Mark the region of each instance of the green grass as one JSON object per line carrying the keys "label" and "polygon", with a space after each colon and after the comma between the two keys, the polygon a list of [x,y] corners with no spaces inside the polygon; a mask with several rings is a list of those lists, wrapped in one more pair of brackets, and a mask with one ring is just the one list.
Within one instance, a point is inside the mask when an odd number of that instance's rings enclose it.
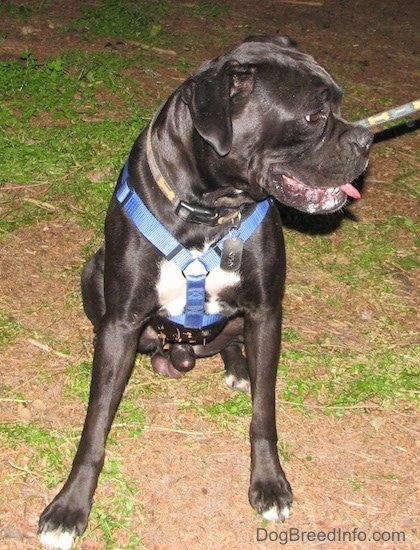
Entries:
{"label": "green grass", "polygon": [[[60,431],[48,430],[38,426],[33,422],[26,426],[19,424],[0,424],[0,442],[3,448],[9,446],[23,448],[27,459],[26,471],[19,472],[20,476],[26,478],[30,481],[32,475],[42,476],[45,480],[46,485],[50,488],[57,486],[66,476],[69,464],[75,450],[75,446],[79,438],[79,434],[75,431],[71,431],[60,428]],[[13,475],[5,482],[13,482]]]}
{"label": "green grass", "polygon": [[399,399],[415,399],[420,390],[420,384],[418,374],[418,362],[420,358],[420,346],[413,347],[409,356],[399,354],[380,346],[378,350],[365,354],[321,348],[322,352],[315,347],[305,351],[291,351],[282,353],[279,369],[279,399],[298,406],[307,405],[310,409],[312,405],[320,406],[326,414],[343,415],[346,408],[362,403],[374,402],[379,405],[391,406]]}
{"label": "green grass", "polygon": [[10,344],[25,331],[24,327],[20,323],[13,319],[11,315],[9,315],[7,311],[0,309],[0,347]]}
{"label": "green grass", "polygon": [[[132,524],[137,513],[144,508],[138,502],[136,496],[138,488],[134,486],[128,476],[122,472],[124,457],[108,457],[101,473],[99,483],[107,486],[107,492],[111,492],[111,496],[93,506],[87,531],[84,536],[88,539],[94,531],[100,530],[101,540],[107,550],[117,550],[121,548],[120,533],[123,531],[128,542],[123,546],[128,550],[135,550],[141,547],[141,540],[138,534],[133,531]],[[111,498],[112,504],[107,500]]]}
{"label": "green grass", "polygon": [[[33,12],[33,8],[23,3],[18,3],[9,1],[2,3],[1,7],[10,15],[14,18],[21,21],[25,21]],[[41,6],[45,2],[40,2]]]}
{"label": "green grass", "polygon": [[[359,223],[347,220],[340,228],[337,239],[326,236],[315,236],[287,233],[287,247],[295,268],[289,277],[288,291],[292,305],[297,300],[315,300],[322,308],[317,337],[312,338],[289,328],[285,330],[283,350],[280,360],[280,398],[297,405],[319,406],[327,412],[342,414],[346,408],[371,401],[378,405],[391,406],[401,399],[417,401],[420,388],[418,379],[420,352],[415,330],[417,313],[413,299],[416,291],[410,280],[415,278],[419,263],[416,253],[419,243],[419,226],[410,216],[391,213],[374,221]],[[299,283],[300,269],[311,274],[308,264],[312,267],[312,281]],[[317,319],[315,310],[309,320],[315,323]],[[334,312],[338,312],[339,324],[335,325]],[[367,320],[362,320],[360,311],[366,311]],[[400,292],[406,292],[408,302],[401,298]],[[395,334],[401,334],[400,338],[395,341]],[[285,320],[288,324],[286,307]]]}
{"label": "green grass", "polygon": [[154,38],[162,32],[161,19],[169,14],[172,8],[170,2],[163,0],[138,2],[123,0],[104,0],[102,5],[98,6],[82,6],[82,16],[73,21],[69,26],[69,30],[80,30],[87,31],[90,36],[101,36],[123,38],[137,40],[149,40]]}
{"label": "green grass", "polygon": [[205,412],[211,417],[215,418],[222,427],[227,427],[233,423],[235,417],[244,417],[248,419],[251,417],[252,408],[250,396],[246,393],[238,392],[220,403],[213,403],[204,407],[199,407],[201,411]]}
{"label": "green grass", "polygon": [[[17,446],[24,454],[26,462],[24,467],[15,464],[11,474],[2,480],[5,487],[16,482],[17,477],[21,483],[30,484],[34,476],[44,478],[46,487],[53,490],[66,479],[80,434],[61,428],[59,433],[49,429],[48,431],[32,423],[27,426],[18,424],[0,425],[0,443],[3,448]],[[86,536],[99,528],[101,534],[101,538],[108,550],[120,548],[118,541],[118,533],[122,530],[129,534],[127,549],[138,549],[141,541],[138,535],[132,531],[131,526],[133,519],[139,507],[136,497],[137,488],[132,485],[130,479],[120,470],[124,458],[116,456],[108,456],[103,470],[100,477],[100,482],[107,486],[107,491],[113,495],[105,499],[93,508]],[[111,497],[112,503],[108,503]]]}
{"label": "green grass", "polygon": [[[22,202],[17,209],[13,203],[0,220],[0,235],[50,217],[57,209],[66,212],[69,203],[78,213],[82,224],[99,229],[118,174],[135,138],[147,122],[154,110],[153,102],[143,96],[144,104],[139,103],[138,82],[120,76],[121,71],[136,63],[112,52],[98,56],[72,52],[42,65],[30,54],[26,54],[24,65],[14,62],[0,63],[0,92],[5,99],[0,108],[3,138],[0,142],[0,148],[4,169],[1,176],[0,187],[6,182],[21,187],[37,186],[43,194],[35,202]],[[89,181],[87,176],[92,170],[103,171],[105,178],[96,182]],[[120,88],[118,108],[111,101]]]}
{"label": "green grass", "polygon": [[201,1],[190,5],[185,4],[184,8],[186,12],[204,18],[217,18],[226,17],[232,9],[230,7],[219,3]]}

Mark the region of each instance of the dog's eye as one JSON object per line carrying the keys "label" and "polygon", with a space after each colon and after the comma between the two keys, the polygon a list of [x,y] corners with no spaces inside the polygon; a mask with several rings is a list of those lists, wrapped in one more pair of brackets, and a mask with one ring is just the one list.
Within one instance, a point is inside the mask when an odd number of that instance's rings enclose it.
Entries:
{"label": "dog's eye", "polygon": [[305,118],[305,120],[309,123],[313,123],[317,122],[321,119],[326,117],[325,111],[321,110],[320,111],[306,115]]}

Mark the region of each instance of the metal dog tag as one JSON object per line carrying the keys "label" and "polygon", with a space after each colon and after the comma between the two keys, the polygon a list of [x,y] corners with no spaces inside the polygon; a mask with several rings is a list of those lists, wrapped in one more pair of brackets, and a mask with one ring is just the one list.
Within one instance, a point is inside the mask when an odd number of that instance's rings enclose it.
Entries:
{"label": "metal dog tag", "polygon": [[230,272],[237,271],[241,265],[244,242],[241,238],[237,237],[235,238],[229,237],[224,240],[220,266],[222,270]]}

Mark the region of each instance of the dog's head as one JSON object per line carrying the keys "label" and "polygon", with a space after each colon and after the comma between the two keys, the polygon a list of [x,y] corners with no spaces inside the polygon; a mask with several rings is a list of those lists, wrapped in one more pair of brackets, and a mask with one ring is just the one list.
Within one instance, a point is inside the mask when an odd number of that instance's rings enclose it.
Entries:
{"label": "dog's head", "polygon": [[277,35],[273,37],[251,37],[228,53],[203,65],[181,88],[181,97],[189,109],[197,138],[207,147],[211,147],[220,160],[214,164],[237,189],[257,199],[268,193],[284,204],[312,213],[332,212],[342,207],[349,196],[359,198],[360,194],[351,183],[366,169],[372,134],[367,130],[345,121],[340,114],[342,91],[330,74],[311,57],[297,50],[295,43],[287,37]]}

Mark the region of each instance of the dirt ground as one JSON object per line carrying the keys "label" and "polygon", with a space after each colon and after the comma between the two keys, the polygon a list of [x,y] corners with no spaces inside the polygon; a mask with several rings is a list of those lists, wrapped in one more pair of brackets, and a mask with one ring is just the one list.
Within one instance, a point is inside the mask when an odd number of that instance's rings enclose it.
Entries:
{"label": "dirt ground", "polygon": [[[289,542],[292,548],[338,550],[350,548],[416,548],[419,540],[419,433],[418,416],[412,405],[402,403],[392,410],[371,402],[347,411],[343,417],[326,416],[313,407],[308,415],[278,403],[278,425],[281,443],[287,445],[289,460],[284,464],[295,495],[293,515],[283,527],[262,524],[248,505],[249,447],[247,436],[249,418],[239,420],[240,429],[227,430],[181,406],[188,395],[181,381],[163,383],[161,394],[146,395],[137,405],[146,410],[146,429],[138,439],[122,438],[107,453],[123,458],[123,473],[136,484],[136,507],[132,527],[147,550],[186,549],[267,549],[282,546],[275,533],[288,528],[337,534],[335,540]],[[11,312],[15,319],[36,331],[37,338],[20,338],[4,350],[0,378],[0,421],[26,424],[34,419],[53,429],[82,426],[85,406],[81,400],[64,401],[68,365],[91,360],[91,327],[80,309],[79,276],[84,247],[93,236],[71,221],[57,219],[21,230],[2,240],[0,251],[0,307]],[[316,2],[228,1],[232,9],[223,24],[232,35],[232,45],[246,35],[249,27],[264,35],[280,30],[295,38],[302,48],[333,69],[336,78],[364,84],[371,89],[370,113],[381,110],[381,98],[386,95],[396,106],[417,98],[419,85],[418,69],[420,6],[416,0],[327,0]],[[38,515],[57,489],[47,490],[44,478],[27,469],[33,450],[20,443],[0,453],[0,480],[5,480],[0,501],[0,550],[38,548],[36,534]],[[27,48],[40,60],[58,56],[63,48],[80,47],[94,50],[104,48],[105,39],[87,42],[77,32],[58,39],[57,28],[79,14],[81,2],[50,1],[47,14],[36,12],[25,24],[4,19],[0,22],[0,32],[8,31],[7,40],[0,40],[0,60],[16,58]],[[354,209],[358,217],[368,221],[399,205],[414,218],[416,205],[402,195],[390,194],[385,183],[392,182],[397,170],[392,154],[381,158],[373,152],[364,198]],[[199,385],[205,376],[209,390],[202,401],[223,400],[231,394],[220,378],[221,362],[217,359],[201,362],[189,375]],[[158,82],[148,81],[144,84],[164,97],[174,89],[182,75],[163,71]],[[393,140],[394,155],[404,154],[404,147],[419,147],[419,132]],[[199,21],[186,18],[165,22],[166,32],[182,28],[200,31]],[[100,484],[94,500],[106,505],[116,487],[107,481]],[[93,528],[79,546],[85,550],[105,549]],[[211,52],[207,44],[193,53],[197,66],[208,57],[222,53],[216,44]],[[25,396],[23,403],[1,400],[3,386]],[[293,314],[298,308],[286,299],[286,324],[293,326]],[[359,533],[354,542],[339,542],[339,530]],[[120,549],[128,548],[130,533],[121,528],[119,535]],[[405,542],[389,541],[391,532],[405,532]],[[416,297],[413,291],[401,298],[413,307]],[[385,534],[382,543],[369,540],[375,532]],[[142,376],[146,383],[153,384],[153,375],[146,369]],[[41,384],[37,381],[42,370],[52,374]],[[66,461],[69,466],[77,441],[73,441]],[[328,306],[316,313],[328,320]],[[207,34],[214,32],[210,26],[200,29]],[[363,486],[348,482],[363,479]]]}

